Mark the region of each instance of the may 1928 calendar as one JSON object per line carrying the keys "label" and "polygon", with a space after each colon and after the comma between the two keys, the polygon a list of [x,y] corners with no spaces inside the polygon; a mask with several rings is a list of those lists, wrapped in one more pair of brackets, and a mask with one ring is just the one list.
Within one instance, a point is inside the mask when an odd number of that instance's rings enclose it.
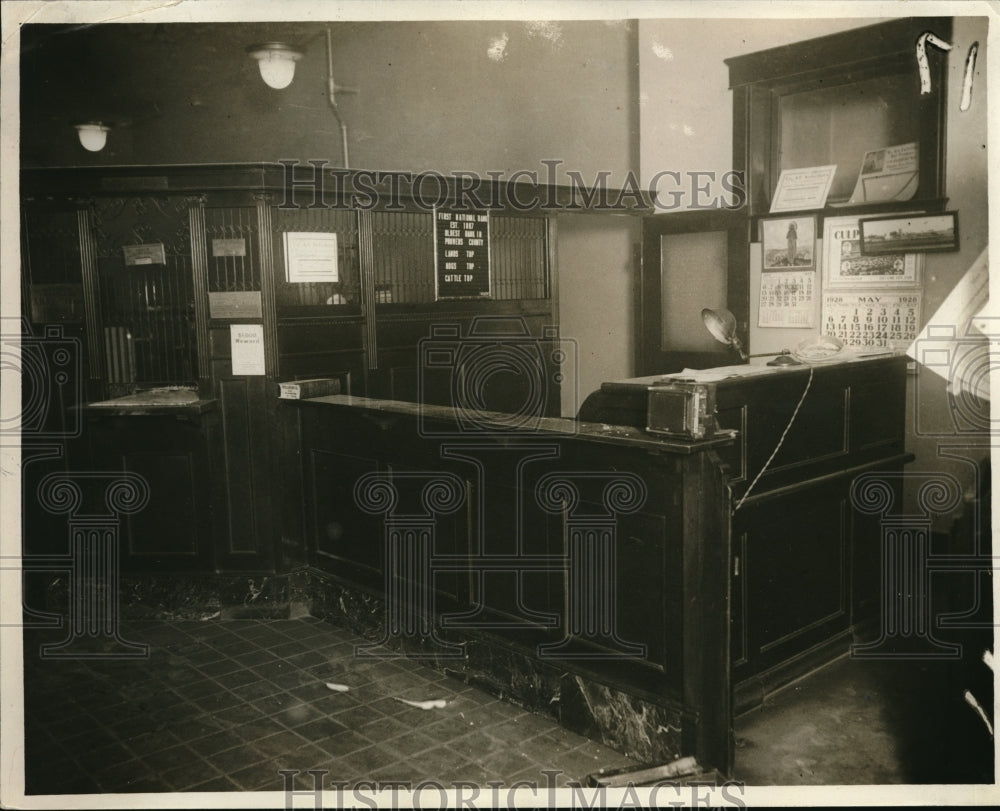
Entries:
{"label": "may 1928 calendar", "polygon": [[837,292],[824,294],[822,309],[822,332],[840,339],[845,345],[870,348],[897,348],[902,344],[910,344],[917,335],[920,322],[920,306],[921,296],[919,291],[901,293],[882,291],[864,292]]}

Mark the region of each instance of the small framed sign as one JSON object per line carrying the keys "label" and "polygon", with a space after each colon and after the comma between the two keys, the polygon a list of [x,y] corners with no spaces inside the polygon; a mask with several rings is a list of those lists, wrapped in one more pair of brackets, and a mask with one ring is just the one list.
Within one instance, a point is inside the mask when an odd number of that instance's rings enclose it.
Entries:
{"label": "small framed sign", "polygon": [[151,244],[128,245],[122,246],[125,264],[127,266],[133,266],[159,264],[165,264],[165,253],[163,243],[149,243]]}
{"label": "small framed sign", "polygon": [[218,319],[262,318],[262,312],[261,295],[259,291],[236,291],[232,292],[209,292],[210,319]]}
{"label": "small framed sign", "polygon": [[434,212],[435,288],[437,299],[486,298],[491,295],[490,251],[490,225],[488,212],[436,208]]}
{"label": "small framed sign", "polygon": [[246,243],[244,238],[215,238],[211,240],[212,248],[212,257],[246,257]]}

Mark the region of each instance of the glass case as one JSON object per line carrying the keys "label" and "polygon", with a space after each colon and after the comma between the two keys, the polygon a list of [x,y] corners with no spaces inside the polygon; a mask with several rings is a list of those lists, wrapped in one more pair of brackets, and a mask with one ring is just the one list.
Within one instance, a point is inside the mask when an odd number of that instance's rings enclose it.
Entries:
{"label": "glass case", "polygon": [[837,168],[826,205],[860,202],[851,196],[867,153],[888,147],[916,143],[918,180],[900,204],[915,200],[927,206],[944,196],[944,126],[946,107],[947,54],[937,48],[926,47],[927,92],[921,92],[921,64],[915,49],[921,34],[931,31],[945,42],[951,38],[951,18],[904,18],[725,60],[729,70],[734,103],[734,170],[744,172],[749,215],[767,214],[781,171],[834,164]]}
{"label": "glass case", "polygon": [[830,86],[826,84],[777,94],[774,102],[777,125],[770,182],[773,188],[783,170],[834,164],[837,168],[827,200],[828,204],[844,203],[850,199],[865,154],[886,147],[911,143],[920,144],[923,136],[919,118],[912,114],[919,106],[919,92],[911,74],[904,72],[871,77],[860,81]]}

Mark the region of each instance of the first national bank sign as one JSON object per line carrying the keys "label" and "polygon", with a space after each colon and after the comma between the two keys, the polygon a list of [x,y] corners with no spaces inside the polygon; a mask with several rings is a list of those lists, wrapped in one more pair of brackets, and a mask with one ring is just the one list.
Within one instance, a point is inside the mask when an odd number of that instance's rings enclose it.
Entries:
{"label": "first national bank sign", "polygon": [[434,211],[435,279],[436,298],[440,299],[489,297],[491,292],[490,264],[489,213],[484,211],[467,211],[439,208]]}

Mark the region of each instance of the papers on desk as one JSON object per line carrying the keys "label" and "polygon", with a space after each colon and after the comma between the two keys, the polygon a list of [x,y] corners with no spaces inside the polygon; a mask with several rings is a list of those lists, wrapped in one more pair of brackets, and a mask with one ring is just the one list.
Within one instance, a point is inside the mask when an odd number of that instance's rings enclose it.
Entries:
{"label": "papers on desk", "polygon": [[683,382],[706,383],[716,382],[729,378],[740,377],[772,371],[773,369],[756,365],[742,364],[737,365],[704,369],[685,369],[677,373],[673,373],[662,376],[661,381],[666,382],[674,381]]}

